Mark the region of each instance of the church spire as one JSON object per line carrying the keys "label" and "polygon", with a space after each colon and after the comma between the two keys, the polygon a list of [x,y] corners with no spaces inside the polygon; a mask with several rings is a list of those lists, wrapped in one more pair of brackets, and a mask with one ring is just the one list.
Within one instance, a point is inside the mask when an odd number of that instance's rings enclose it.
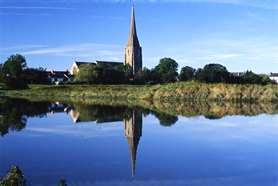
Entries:
{"label": "church spire", "polygon": [[131,46],[136,47],[134,46],[139,47],[140,47],[140,45],[137,37],[136,28],[135,19],[134,10],[134,6],[132,6],[132,13],[131,22],[130,33],[127,44],[127,47]]}
{"label": "church spire", "polygon": [[132,14],[131,21],[130,34],[128,40],[127,45],[124,50],[124,65],[130,65],[132,69],[134,75],[138,72],[142,70],[142,48],[141,48],[137,37],[135,21],[134,8],[132,5]]}

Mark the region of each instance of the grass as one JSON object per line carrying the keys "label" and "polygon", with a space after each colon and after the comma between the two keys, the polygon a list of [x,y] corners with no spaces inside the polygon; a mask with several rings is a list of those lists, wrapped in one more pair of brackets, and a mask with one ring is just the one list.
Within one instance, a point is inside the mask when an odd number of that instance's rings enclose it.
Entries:
{"label": "grass", "polygon": [[7,91],[1,90],[0,95],[13,96],[25,96],[54,97],[77,98],[103,99],[118,100],[145,100],[149,101],[153,100],[168,101],[176,101],[180,102],[185,101],[219,101],[242,102],[242,101],[249,102],[278,102],[278,85],[268,85],[264,86],[260,85],[251,85],[225,84],[221,83],[217,84],[208,84],[191,81],[192,82],[181,82],[171,83],[164,85],[152,85],[154,86],[146,85],[58,85],[60,86],[52,85],[29,85],[30,88],[26,90],[13,90]]}

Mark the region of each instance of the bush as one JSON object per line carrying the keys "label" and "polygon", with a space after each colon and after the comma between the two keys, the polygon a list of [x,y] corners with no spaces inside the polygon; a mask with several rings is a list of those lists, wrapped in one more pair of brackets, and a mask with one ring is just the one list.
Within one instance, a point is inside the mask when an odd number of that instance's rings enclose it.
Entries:
{"label": "bush", "polygon": [[228,82],[229,82],[230,78],[230,74],[225,67],[219,64],[208,64],[202,69],[198,69],[196,73],[196,79],[201,82],[211,83]]}

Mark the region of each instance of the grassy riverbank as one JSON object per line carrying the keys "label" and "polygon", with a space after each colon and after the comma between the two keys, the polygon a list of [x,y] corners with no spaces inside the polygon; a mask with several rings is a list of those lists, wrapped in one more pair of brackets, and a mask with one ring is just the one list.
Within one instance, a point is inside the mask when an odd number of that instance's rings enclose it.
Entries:
{"label": "grassy riverbank", "polygon": [[200,101],[204,100],[209,101],[223,101],[242,102],[240,101],[249,102],[278,102],[278,85],[268,85],[264,86],[260,85],[253,85],[223,84],[224,83],[216,84],[209,84],[193,82],[177,82],[164,85],[156,85],[152,86],[146,85],[141,86],[135,85],[62,85],[58,86],[50,85],[31,85],[30,89],[22,90],[0,91],[0,95],[13,96],[51,97],[78,98],[106,99],[115,100],[149,100],[184,101]]}

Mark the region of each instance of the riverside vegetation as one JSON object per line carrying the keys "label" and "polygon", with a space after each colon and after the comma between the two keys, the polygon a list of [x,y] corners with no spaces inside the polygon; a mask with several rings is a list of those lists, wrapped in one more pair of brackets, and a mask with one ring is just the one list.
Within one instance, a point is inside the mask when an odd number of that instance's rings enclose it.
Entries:
{"label": "riverside vegetation", "polygon": [[[89,63],[80,67],[79,73],[75,76],[74,81],[80,83],[87,83],[87,85],[74,85],[72,84],[55,86],[49,85],[38,85],[47,83],[47,73],[43,68],[35,69],[28,69],[25,58],[19,54],[10,56],[6,62],[0,65],[0,94],[4,95],[21,96],[38,96],[57,97],[80,98],[115,99],[124,100],[128,99],[137,100],[173,100],[177,101],[200,100],[212,101],[261,102],[277,102],[278,98],[278,86],[271,83],[267,75],[257,75],[250,71],[246,72],[243,77],[238,77],[234,76],[223,66],[219,64],[208,64],[202,69],[194,69],[187,66],[182,68],[180,74],[177,73],[178,63],[174,60],[170,58],[162,58],[157,66],[151,70],[144,68],[135,75],[133,75],[131,67],[127,65],[121,65],[116,67],[106,66],[94,66]],[[164,84],[155,86],[145,85],[149,81]],[[176,81],[179,76],[179,82]],[[15,89],[22,89],[20,91]]]}
{"label": "riverside vegetation", "polygon": [[185,82],[177,82],[164,85],[63,85],[59,86],[47,85],[31,85],[30,89],[20,90],[12,90],[8,91],[4,90],[0,91],[0,95],[7,96],[40,96],[52,97],[79,98],[106,99],[115,100],[156,100],[179,101],[217,101],[246,102],[278,102],[278,85],[272,84],[267,85],[245,84],[231,84],[219,83],[215,84],[201,83],[194,81],[189,81]]}

